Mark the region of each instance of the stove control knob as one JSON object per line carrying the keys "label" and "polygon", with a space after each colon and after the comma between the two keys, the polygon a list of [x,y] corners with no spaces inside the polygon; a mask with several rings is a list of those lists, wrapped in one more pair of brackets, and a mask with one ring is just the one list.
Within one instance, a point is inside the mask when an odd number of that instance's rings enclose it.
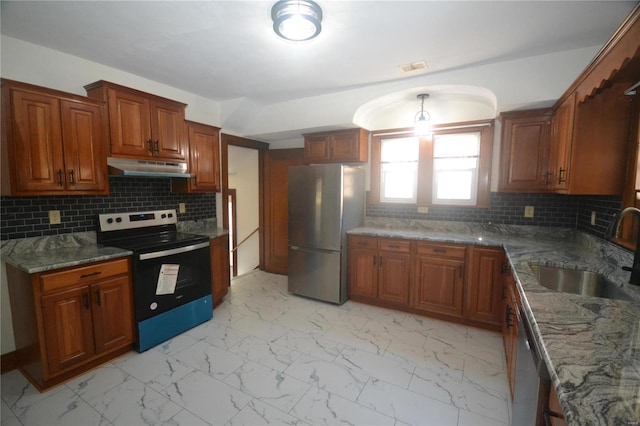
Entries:
{"label": "stove control knob", "polygon": [[114,218],[108,218],[107,221],[108,224],[112,224],[114,220],[112,219]]}
{"label": "stove control knob", "polygon": [[168,215],[169,218],[172,218],[173,216],[172,212],[171,214],[170,212]]}
{"label": "stove control knob", "polygon": [[166,214],[162,214],[161,217],[163,219],[164,219],[168,216]]}
{"label": "stove control knob", "polygon": [[117,223],[121,223],[122,222],[122,218],[120,217],[118,217],[115,219]]}

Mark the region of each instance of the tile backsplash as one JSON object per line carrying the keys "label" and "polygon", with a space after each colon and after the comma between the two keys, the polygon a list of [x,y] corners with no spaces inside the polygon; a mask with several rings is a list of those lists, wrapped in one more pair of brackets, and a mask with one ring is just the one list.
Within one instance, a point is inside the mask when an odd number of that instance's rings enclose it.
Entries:
{"label": "tile backsplash", "polygon": [[[8,197],[4,196],[0,198],[0,236],[2,240],[96,230],[96,214],[124,211],[138,211],[158,209],[178,209],[178,203],[186,203],[186,214],[178,214],[178,221],[209,219],[216,217],[216,202],[215,194],[175,194],[170,191],[171,179],[164,178],[126,177],[109,177],[110,194],[105,196],[48,196],[26,197]],[[49,225],[48,213],[51,210],[59,210],[61,214],[61,224]]]}
{"label": "tile backsplash", "polygon": [[[532,226],[577,228],[600,238],[604,238],[604,233],[612,217],[621,207],[621,196],[578,196],[558,194],[535,194],[491,193],[490,200],[490,208],[475,208],[430,206],[428,214],[418,213],[416,206],[396,205],[367,204],[366,215],[372,218],[389,218],[482,223],[486,224],[490,223],[506,225],[528,225]],[[534,206],[534,218],[524,218],[525,206]],[[592,227],[590,223],[592,211],[596,211],[596,225]]]}

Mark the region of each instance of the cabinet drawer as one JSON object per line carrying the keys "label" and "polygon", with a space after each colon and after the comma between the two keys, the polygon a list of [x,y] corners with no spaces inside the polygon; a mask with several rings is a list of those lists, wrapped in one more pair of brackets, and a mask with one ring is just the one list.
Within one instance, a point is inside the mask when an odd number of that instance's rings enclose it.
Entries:
{"label": "cabinet drawer", "polygon": [[59,272],[49,273],[40,276],[41,292],[47,292],[63,288],[95,281],[95,280],[128,273],[129,269],[128,259],[124,258],[118,260],[85,266]]}
{"label": "cabinet drawer", "polygon": [[379,239],[380,250],[394,251],[397,252],[406,252],[406,253],[410,252],[410,245],[411,245],[410,241],[403,240],[385,239]]}
{"label": "cabinet drawer", "polygon": [[350,236],[349,240],[350,248],[359,248],[378,249],[378,239],[376,238],[370,237]]}
{"label": "cabinet drawer", "polygon": [[464,259],[466,252],[466,247],[462,246],[452,245],[435,244],[427,243],[418,243],[417,248],[417,253],[420,255],[428,255],[444,257],[451,258]]}

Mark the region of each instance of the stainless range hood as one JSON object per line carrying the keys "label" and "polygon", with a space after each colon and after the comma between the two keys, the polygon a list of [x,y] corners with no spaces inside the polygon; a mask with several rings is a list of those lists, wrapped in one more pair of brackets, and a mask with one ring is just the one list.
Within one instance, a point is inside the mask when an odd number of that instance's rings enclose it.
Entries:
{"label": "stainless range hood", "polygon": [[108,157],[107,162],[109,169],[109,174],[119,176],[145,177],[190,178],[194,176],[187,172],[187,162],[167,162],[159,161],[139,160],[122,158]]}

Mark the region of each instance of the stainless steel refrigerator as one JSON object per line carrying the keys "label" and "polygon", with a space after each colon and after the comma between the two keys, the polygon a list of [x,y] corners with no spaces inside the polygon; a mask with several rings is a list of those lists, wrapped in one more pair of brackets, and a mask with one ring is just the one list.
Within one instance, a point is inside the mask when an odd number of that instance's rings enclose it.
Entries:
{"label": "stainless steel refrigerator", "polygon": [[288,235],[289,241],[288,264],[288,291],[294,294],[338,304],[342,304],[348,299],[347,288],[347,231],[363,225],[365,200],[365,172],[363,167],[337,164],[298,166],[289,168],[288,175]]}

